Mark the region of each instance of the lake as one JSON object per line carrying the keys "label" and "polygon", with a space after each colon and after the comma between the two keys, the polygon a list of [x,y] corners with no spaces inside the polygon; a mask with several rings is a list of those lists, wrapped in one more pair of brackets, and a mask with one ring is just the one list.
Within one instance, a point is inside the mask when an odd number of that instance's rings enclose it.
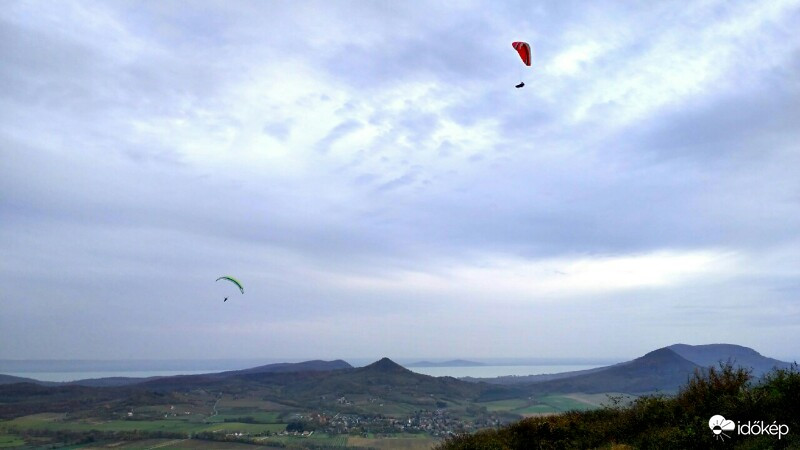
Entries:
{"label": "lake", "polygon": [[[409,369],[417,373],[438,377],[442,376],[487,378],[511,375],[519,376],[557,373],[589,369],[600,366],[596,365],[550,365],[490,366],[461,367],[414,367]],[[41,381],[63,382],[87,379],[113,377],[134,377],[143,378],[157,376],[188,375],[220,372],[219,369],[210,368],[203,370],[175,370],[119,371],[99,371],[31,372],[2,372],[3,374],[34,379]]]}
{"label": "lake", "polygon": [[461,377],[489,378],[512,375],[519,376],[560,373],[574,371],[590,369],[602,366],[597,364],[593,365],[573,365],[502,365],[496,366],[492,365],[480,366],[458,367],[413,367],[409,369],[417,373],[438,377],[442,376]]}
{"label": "lake", "polygon": [[171,370],[155,371],[109,371],[49,372],[3,372],[3,374],[21,377],[30,378],[41,381],[63,382],[87,379],[114,377],[129,377],[144,378],[156,376],[189,375],[218,372],[220,371],[211,369],[210,370],[180,371]]}
{"label": "lake", "polygon": [[[42,381],[64,382],[85,379],[113,377],[132,377],[143,378],[157,376],[188,375],[210,373],[249,368],[282,361],[260,359],[262,360],[191,360],[175,361],[153,360],[122,361],[52,360],[36,360],[24,361],[0,360],[0,374],[36,379]],[[438,377],[442,376],[487,378],[513,375],[520,376],[558,373],[588,369],[613,364],[609,361],[546,361],[492,362],[486,361],[487,365],[462,367],[410,367],[409,369],[417,373]],[[357,367],[369,364],[375,360],[350,359],[350,363]]]}

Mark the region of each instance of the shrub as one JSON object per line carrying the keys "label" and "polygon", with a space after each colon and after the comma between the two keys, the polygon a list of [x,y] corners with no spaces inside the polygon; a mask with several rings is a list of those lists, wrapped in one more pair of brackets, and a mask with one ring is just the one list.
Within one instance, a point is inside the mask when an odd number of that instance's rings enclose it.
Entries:
{"label": "shrub", "polygon": [[489,450],[590,448],[624,449],[707,449],[720,445],[709,428],[708,420],[717,413],[740,422],[759,421],[789,425],[790,434],[779,439],[774,436],[742,436],[732,433],[726,443],[740,449],[800,448],[800,375],[796,365],[788,369],[775,369],[756,383],[749,371],[724,364],[697,372],[675,396],[654,395],[641,397],[628,406],[613,405],[594,411],[579,412],[575,411],[554,416],[525,419],[500,429],[484,430],[471,435],[460,435],[449,438],[439,446],[440,450],[484,449]]}

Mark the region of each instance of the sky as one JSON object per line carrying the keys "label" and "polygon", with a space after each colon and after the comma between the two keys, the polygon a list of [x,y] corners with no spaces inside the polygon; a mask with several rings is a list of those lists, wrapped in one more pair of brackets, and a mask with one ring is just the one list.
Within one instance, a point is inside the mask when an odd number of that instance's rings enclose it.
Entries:
{"label": "sky", "polygon": [[[800,64],[800,1],[529,2],[464,1],[450,2],[287,1],[59,2],[6,0],[0,16],[0,359],[397,358],[600,357],[631,358],[670,344],[735,343],[784,360],[800,359]],[[524,66],[510,43],[527,40],[534,54],[531,67]],[[230,283],[214,280],[226,274],[242,280],[244,295]]]}

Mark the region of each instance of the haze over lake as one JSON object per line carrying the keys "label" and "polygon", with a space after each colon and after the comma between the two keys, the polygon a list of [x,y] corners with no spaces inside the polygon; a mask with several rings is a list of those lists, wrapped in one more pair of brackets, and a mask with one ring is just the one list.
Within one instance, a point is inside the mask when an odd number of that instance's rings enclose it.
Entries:
{"label": "haze over lake", "polygon": [[460,367],[414,367],[409,369],[413,371],[422,374],[439,377],[441,376],[462,377],[487,378],[512,375],[517,376],[549,374],[575,371],[601,367],[597,365],[573,364],[575,365],[520,365],[514,366],[504,365],[496,366],[492,365],[482,366]]}
{"label": "haze over lake", "polygon": [[[0,360],[0,373],[43,381],[64,382],[87,379],[114,377],[131,377],[142,378],[158,376],[187,375],[222,372],[228,370],[236,370],[285,361],[268,359],[264,360],[181,360],[175,361],[155,360],[120,361],[61,360]],[[442,376],[486,378],[511,375],[520,376],[557,373],[582,370],[613,364],[615,360],[534,360],[502,360],[494,359],[474,361],[482,365],[469,366],[412,367],[411,361],[404,362],[413,372],[438,377]],[[376,359],[352,358],[347,361],[357,367],[370,364]]]}

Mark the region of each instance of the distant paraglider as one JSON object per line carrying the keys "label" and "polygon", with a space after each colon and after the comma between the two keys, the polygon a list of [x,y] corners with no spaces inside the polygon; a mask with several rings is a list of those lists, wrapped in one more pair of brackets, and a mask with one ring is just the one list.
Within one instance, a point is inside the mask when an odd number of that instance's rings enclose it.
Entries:
{"label": "distant paraglider", "polygon": [[[512,47],[517,51],[523,63],[527,66],[531,66],[531,61],[532,55],[531,51],[530,46],[527,42],[518,42],[512,42]],[[525,83],[521,82],[514,87],[519,88],[524,87]]]}
{"label": "distant paraglider", "polygon": [[[223,277],[219,277],[216,281],[223,280],[223,279],[228,281],[236,285],[239,289],[243,295],[244,291],[243,287],[239,281],[232,277],[228,276],[221,276]],[[222,301],[225,302],[228,300],[228,297],[224,297],[226,298]]]}

